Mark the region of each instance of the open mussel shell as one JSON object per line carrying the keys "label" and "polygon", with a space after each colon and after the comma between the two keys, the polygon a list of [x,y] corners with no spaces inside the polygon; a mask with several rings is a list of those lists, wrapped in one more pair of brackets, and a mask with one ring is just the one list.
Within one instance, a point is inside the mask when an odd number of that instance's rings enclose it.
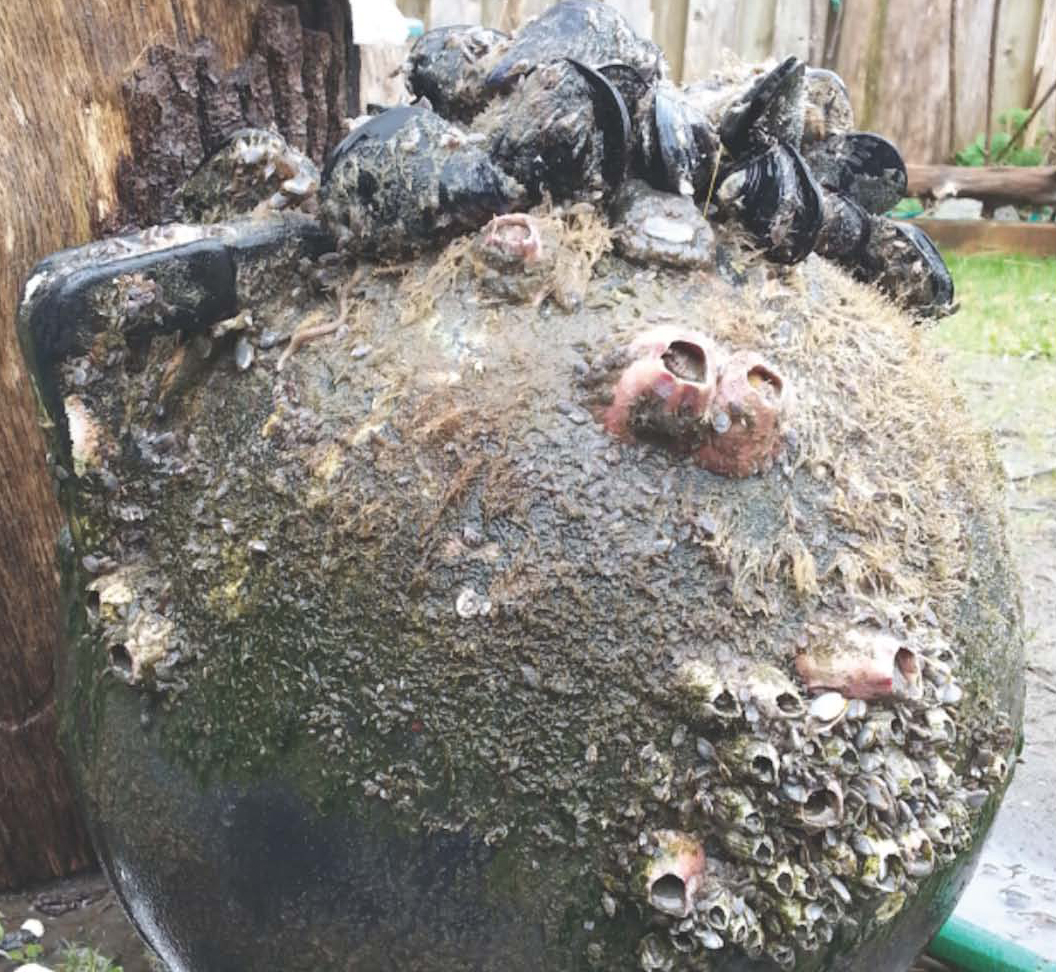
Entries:
{"label": "open mussel shell", "polygon": [[719,126],[719,132],[723,144],[736,160],[761,152],[779,142],[798,148],[802,140],[804,125],[804,85],[805,65],[794,56],[790,56],[771,71],[757,79],[727,110]]}
{"label": "open mussel shell", "polygon": [[854,272],[857,277],[876,286],[908,310],[921,317],[940,317],[952,313],[954,297],[953,281],[941,255],[929,236],[912,223],[872,217],[870,239]]}
{"label": "open mussel shell", "polygon": [[818,181],[824,188],[841,193],[851,198],[870,214],[882,214],[898,204],[904,195],[907,187],[907,173],[905,164],[897,148],[889,141],[873,133],[855,132],[829,138],[811,146],[804,157]]}
{"label": "open mussel shell", "polygon": [[717,161],[718,137],[705,115],[669,84],[659,84],[655,90],[654,117],[657,169],[662,188],[670,192],[703,199],[711,185]]}
{"label": "open mussel shell", "polygon": [[477,119],[474,129],[488,139],[490,156],[495,163],[529,189],[535,199],[547,192],[560,199],[597,191],[621,182],[626,171],[629,157],[630,122],[626,108],[618,92],[601,74],[578,62],[564,59],[538,67],[510,92],[499,99]]}
{"label": "open mussel shell", "polygon": [[497,214],[507,212],[525,201],[524,188],[500,169],[461,129],[444,121],[424,105],[394,107],[362,123],[339,144],[328,163],[320,196],[320,211],[324,224],[345,251],[391,257],[435,246],[460,233],[479,228]]}
{"label": "open mussel shell", "polygon": [[488,74],[486,84],[490,89],[506,88],[538,66],[563,58],[569,58],[591,67],[617,62],[633,67],[649,82],[666,75],[666,61],[657,45],[638,36],[627,21],[612,5],[596,0],[562,0],[520,29]]}
{"label": "open mussel shell", "polygon": [[734,216],[749,231],[772,261],[790,264],[803,260],[813,250],[823,223],[821,191],[797,151],[786,145],[777,145],[741,166],[725,178],[717,193],[718,204],[722,213]]}
{"label": "open mussel shell", "polygon": [[434,111],[450,120],[469,122],[486,105],[485,77],[495,55],[508,36],[502,32],[479,26],[447,26],[428,31],[415,43],[406,62],[405,71],[408,88],[416,97],[428,99]]}

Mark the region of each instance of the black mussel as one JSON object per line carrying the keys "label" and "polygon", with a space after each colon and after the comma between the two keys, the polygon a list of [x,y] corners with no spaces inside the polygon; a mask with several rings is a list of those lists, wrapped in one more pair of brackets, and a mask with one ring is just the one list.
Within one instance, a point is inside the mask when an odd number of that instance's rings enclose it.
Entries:
{"label": "black mussel", "polygon": [[880,215],[895,206],[904,196],[907,185],[907,172],[902,156],[892,143],[876,134],[855,132],[835,136],[813,144],[805,153],[806,160],[816,178],[824,188],[842,193],[853,199],[868,212]]}
{"label": "black mussel", "polygon": [[320,183],[320,173],[311,159],[289,145],[282,136],[269,130],[245,128],[234,131],[215,152],[198,167],[177,194],[178,208],[181,218],[197,222],[216,222],[259,209],[276,211],[296,208],[315,195]]}
{"label": "black mussel", "polygon": [[502,32],[478,26],[451,26],[429,30],[414,44],[405,67],[408,88],[416,97],[428,99],[434,111],[446,119],[468,123],[487,103],[485,79],[502,46],[510,38]]}
{"label": "black mussel", "polygon": [[514,37],[488,75],[486,84],[491,88],[506,88],[541,65],[567,57],[593,68],[614,62],[625,64],[637,70],[646,81],[651,82],[666,75],[666,62],[660,48],[652,42],[639,37],[627,21],[612,5],[596,0],[562,0],[525,25]]}
{"label": "black mussel", "polygon": [[617,62],[597,66],[597,71],[601,74],[616,88],[624,102],[632,119],[638,110],[638,106],[649,100],[653,90],[653,83],[646,80],[638,70],[629,65]]}
{"label": "black mussel", "polygon": [[805,95],[803,145],[836,135],[850,132],[853,128],[853,111],[848,90],[840,76],[831,70],[807,67],[804,79]]}
{"label": "black mussel", "polygon": [[590,88],[595,112],[595,124],[603,131],[604,141],[603,175],[608,186],[618,186],[626,176],[630,160],[632,125],[628,107],[618,87],[604,74],[572,59],[568,59],[568,63],[579,72]]}
{"label": "black mussel", "polygon": [[324,224],[345,251],[388,257],[399,256],[433,245],[441,245],[453,236],[484,226],[495,214],[507,212],[525,202],[525,190],[490,159],[473,136],[445,121],[424,106],[399,106],[365,121],[337,146],[328,164],[320,194],[320,211]]}
{"label": "black mussel", "polygon": [[805,91],[804,87],[805,65],[794,56],[790,56],[774,69],[757,79],[726,111],[719,128],[722,143],[735,159],[765,151],[771,146],[780,142],[798,149],[803,137]]}
{"label": "black mussel", "polygon": [[743,164],[726,176],[716,193],[716,202],[722,215],[735,217],[753,236],[772,261],[790,264],[803,260],[813,249],[823,222],[821,191],[799,153],[790,146],[779,144]]}
{"label": "black mussel", "polygon": [[862,207],[851,199],[838,193],[822,190],[822,201],[823,221],[815,246],[816,253],[845,265],[855,266],[869,241],[872,220]]}
{"label": "black mussel", "polygon": [[538,67],[508,94],[494,103],[476,119],[474,130],[487,138],[491,159],[538,198],[546,191],[559,199],[601,190],[620,181],[626,168],[630,133],[627,111],[616,89],[599,74],[583,65],[566,59]]}
{"label": "black mussel", "polygon": [[706,116],[671,85],[662,82],[655,90],[654,114],[657,172],[661,188],[685,196],[691,196],[701,200],[706,197],[714,177],[719,145],[717,134]]}
{"label": "black mussel", "polygon": [[927,234],[911,223],[872,216],[870,238],[859,262],[853,269],[858,278],[877,287],[909,311],[921,317],[942,317],[954,311],[954,285],[948,269],[936,246]]}

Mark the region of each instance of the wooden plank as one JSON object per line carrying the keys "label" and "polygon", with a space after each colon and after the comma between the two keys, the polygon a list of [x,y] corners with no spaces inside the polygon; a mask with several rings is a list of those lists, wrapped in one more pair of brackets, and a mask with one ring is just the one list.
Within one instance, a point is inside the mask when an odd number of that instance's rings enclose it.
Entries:
{"label": "wooden plank", "polygon": [[482,0],[431,0],[429,22],[431,28],[444,26],[482,23],[483,12]]}
{"label": "wooden plank", "polygon": [[873,61],[880,56],[879,52],[883,42],[883,5],[877,0],[862,0],[858,3],[842,4],[842,24],[835,68],[847,85],[854,109],[856,126],[865,129],[872,127],[875,108],[870,104],[876,97],[870,92],[867,96],[867,74],[872,53]]}
{"label": "wooden plank", "polygon": [[1039,257],[1056,257],[1056,224],[1049,223],[1007,222],[988,220],[949,220],[919,217],[910,221],[927,233],[939,247],[962,253],[1017,253]]}
{"label": "wooden plank", "polygon": [[[1044,0],[1037,38],[1037,44],[1034,62],[1034,86],[1031,107],[1037,104],[1040,99],[1056,79],[1056,0]],[[1033,144],[1044,130],[1056,134],[1056,97],[1053,97],[1030,126],[1026,136],[1027,144]]]}
{"label": "wooden plank", "polygon": [[865,0],[857,4],[846,4],[838,69],[850,89],[858,127],[884,135],[898,145],[906,159],[919,161],[943,158],[948,140],[949,25],[951,0]]}
{"label": "wooden plank", "polygon": [[721,64],[723,52],[737,50],[739,22],[736,5],[724,0],[689,0],[682,78],[683,82],[690,82],[706,77]]}
{"label": "wooden plank", "polygon": [[402,68],[411,48],[409,43],[405,45],[374,45],[359,47],[360,69],[360,100],[363,107],[374,105],[390,106],[411,101],[411,96],[403,77]]}
{"label": "wooden plank", "polygon": [[654,27],[653,38],[664,51],[671,69],[672,78],[676,82],[681,82],[683,78],[683,69],[687,38],[687,27],[689,12],[689,0],[653,0]]}
{"label": "wooden plank", "polygon": [[824,65],[828,21],[831,8],[830,0],[812,0],[810,13],[811,19],[808,56],[809,63],[820,67]]}
{"label": "wooden plank", "polygon": [[737,22],[737,34],[733,50],[743,61],[760,62],[771,56],[774,50],[774,25],[776,0],[741,0],[736,6]]}
{"label": "wooden plank", "polygon": [[1006,0],[1002,5],[998,42],[993,105],[993,119],[994,131],[999,131],[998,116],[1017,109],[1029,108],[1034,92],[1034,76],[1035,54],[1041,17],[1042,0]]}
{"label": "wooden plank", "polygon": [[907,192],[911,196],[929,196],[937,198],[964,196],[983,200],[991,205],[1010,204],[1056,205],[1056,167],[1019,167],[1013,166],[981,167],[963,167],[943,165],[911,165],[906,167],[909,175]]}
{"label": "wooden plank", "polygon": [[[957,0],[956,83],[957,87],[953,139],[956,150],[963,149],[985,130],[985,112],[990,30],[994,0]],[[1013,4],[1005,2],[1002,7],[1003,11]],[[922,162],[930,160],[923,157],[916,160]],[[934,157],[930,161],[938,161],[940,157]]]}
{"label": "wooden plank", "polygon": [[794,55],[807,62],[811,61],[814,38],[812,38],[813,5],[812,0],[777,0],[775,7],[772,54],[779,59],[789,55]]}

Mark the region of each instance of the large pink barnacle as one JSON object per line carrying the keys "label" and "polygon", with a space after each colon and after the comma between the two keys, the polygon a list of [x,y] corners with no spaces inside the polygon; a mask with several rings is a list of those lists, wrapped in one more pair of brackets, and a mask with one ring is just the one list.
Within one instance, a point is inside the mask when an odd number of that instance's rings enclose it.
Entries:
{"label": "large pink barnacle", "polygon": [[712,404],[711,421],[713,433],[697,453],[698,460],[711,471],[730,476],[745,477],[768,469],[781,450],[784,421],[791,407],[791,392],[782,376],[757,353],[738,351],[727,359],[718,378],[717,392]]}
{"label": "large pink barnacle", "polygon": [[903,641],[886,632],[857,628],[847,632],[835,642],[810,649],[796,656],[796,669],[810,690],[837,690],[847,697],[867,700],[894,697],[914,699],[922,695],[922,676],[917,652]]}
{"label": "large pink barnacle", "polygon": [[631,363],[622,373],[613,394],[613,401],[604,413],[604,424],[610,432],[623,438],[636,438],[659,442],[684,451],[691,451],[699,446],[710,432],[709,407],[715,392],[719,353],[705,336],[695,331],[673,327],[660,327],[640,335],[630,346]]}
{"label": "large pink barnacle", "polygon": [[495,216],[486,226],[484,244],[522,261],[527,267],[537,263],[543,258],[543,241],[538,221],[530,215],[518,213]]}
{"label": "large pink barnacle", "polygon": [[780,452],[784,421],[790,408],[791,394],[783,377],[756,353],[740,352],[728,356],[700,332],[670,326],[652,329],[638,337],[629,348],[631,362],[620,376],[603,421],[613,435],[658,443],[692,456],[710,471],[730,476],[744,477],[767,469]]}

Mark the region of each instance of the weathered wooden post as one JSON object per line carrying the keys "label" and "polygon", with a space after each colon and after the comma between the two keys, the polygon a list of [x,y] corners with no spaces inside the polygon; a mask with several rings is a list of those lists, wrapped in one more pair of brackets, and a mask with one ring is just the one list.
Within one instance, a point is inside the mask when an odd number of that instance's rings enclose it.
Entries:
{"label": "weathered wooden post", "polygon": [[[304,56],[294,71],[283,50],[254,37],[260,0],[14,0],[0,8],[0,81],[6,96],[0,100],[0,164],[6,176],[0,183],[0,223],[3,235],[0,268],[0,604],[0,890],[79,870],[92,861],[87,835],[74,810],[66,776],[55,749],[54,680],[52,658],[59,618],[54,544],[59,518],[48,476],[37,410],[16,344],[14,323],[19,291],[32,264],[51,251],[84,242],[123,222],[122,206],[141,217],[167,186],[120,183],[142,129],[128,123],[123,82],[138,68],[149,70],[160,44],[188,53],[202,36],[211,41],[212,61],[191,71],[192,83],[216,81],[209,71],[232,69],[256,44],[265,72],[277,80],[274,112],[283,123],[282,73],[293,88],[312,82],[307,74],[327,48],[341,95],[342,105],[329,100],[328,130],[316,137],[318,147],[333,141],[354,79],[345,74],[350,23],[345,4],[323,0],[279,8],[278,16],[299,15],[304,31]],[[169,82],[175,92],[184,82],[174,71]],[[310,113],[304,123],[306,139],[314,122]],[[187,157],[181,162],[192,167],[199,159]]]}

